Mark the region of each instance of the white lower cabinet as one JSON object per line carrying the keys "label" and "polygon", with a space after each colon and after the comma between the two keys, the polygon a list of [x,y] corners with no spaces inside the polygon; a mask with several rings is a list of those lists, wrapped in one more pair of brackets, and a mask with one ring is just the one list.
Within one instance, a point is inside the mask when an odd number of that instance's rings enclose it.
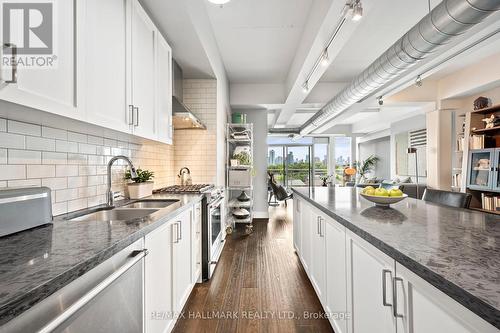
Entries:
{"label": "white lower cabinet", "polygon": [[336,333],[343,333],[347,332],[347,324],[346,299],[347,295],[346,288],[346,242],[345,227],[329,219],[325,225],[326,265],[326,295],[325,310],[329,315],[330,322]]}
{"label": "white lower cabinet", "polygon": [[498,332],[497,329],[428,283],[400,264],[396,262],[396,273],[397,277],[395,281],[397,316],[397,333],[435,333],[447,332],[460,333],[471,333],[475,332],[488,333]]}
{"label": "white lower cabinet", "polygon": [[182,310],[194,285],[197,281],[192,281],[192,253],[196,247],[201,248],[192,237],[191,231],[193,208],[181,213],[162,226],[145,236],[145,247],[149,252],[145,260],[145,333],[163,333],[168,332],[172,329],[179,314]]}
{"label": "white lower cabinet", "polygon": [[[330,322],[336,333],[370,333],[374,332],[393,333],[441,333],[445,332],[464,333],[483,332],[488,333],[499,332],[496,328],[451,298],[339,223],[325,215],[314,206],[297,197],[294,201],[294,244],[303,265],[325,310],[330,317]],[[296,236],[295,229],[301,230]]]}
{"label": "white lower cabinet", "polygon": [[302,204],[303,204],[301,200],[297,198],[294,198],[293,209],[294,209],[293,228],[293,243],[297,253],[301,253],[301,225],[302,227],[301,218],[301,208]]}
{"label": "white lower cabinet", "polygon": [[326,220],[324,216],[320,214],[315,210],[313,210],[312,220],[310,232],[311,232],[310,238],[311,242],[311,257],[310,278],[318,296],[322,302],[325,298],[326,280],[326,266],[325,268],[326,260],[325,235],[325,228]]}
{"label": "white lower cabinet", "polygon": [[393,309],[392,280],[394,277],[395,264],[394,260],[351,232],[347,231],[346,245],[347,257],[347,310],[351,315],[351,319],[349,322],[349,332],[363,333],[382,332],[387,333],[396,332],[396,322],[393,313]]}
{"label": "white lower cabinet", "polygon": [[202,254],[201,239],[201,234],[202,212],[202,207],[201,203],[197,203],[194,208],[194,214],[192,228],[192,237],[193,241],[192,250],[192,283],[201,282],[201,259]]}
{"label": "white lower cabinet", "polygon": [[172,224],[168,223],[145,236],[145,247],[149,252],[145,259],[145,332],[152,333],[163,333],[171,325],[173,317],[172,298]]}
{"label": "white lower cabinet", "polygon": [[182,309],[184,304],[188,297],[192,287],[191,278],[192,280],[191,271],[192,267],[191,262],[191,228],[192,210],[188,210],[174,219],[172,226],[172,245],[173,289],[173,311],[179,313]]}

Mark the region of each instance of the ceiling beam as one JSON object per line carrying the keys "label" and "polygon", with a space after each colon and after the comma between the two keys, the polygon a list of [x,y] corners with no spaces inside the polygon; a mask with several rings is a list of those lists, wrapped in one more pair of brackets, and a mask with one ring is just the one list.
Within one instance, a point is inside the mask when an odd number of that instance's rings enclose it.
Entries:
{"label": "ceiling beam", "polygon": [[[277,126],[285,126],[297,108],[307,97],[329,66],[319,65],[309,78],[308,83],[309,91],[304,91],[303,86],[311,71],[318,59],[323,53],[325,48],[339,23],[344,6],[346,2],[342,1],[329,1],[326,9],[324,1],[315,1],[311,10],[306,28],[301,41],[287,78],[286,84],[287,90],[287,95],[285,103],[282,110],[277,118]],[[336,58],[358,26],[355,22],[348,20],[342,27],[340,31],[327,50],[330,63]],[[365,14],[370,11],[373,2],[368,0],[363,2]],[[311,35],[316,37],[311,39]]]}

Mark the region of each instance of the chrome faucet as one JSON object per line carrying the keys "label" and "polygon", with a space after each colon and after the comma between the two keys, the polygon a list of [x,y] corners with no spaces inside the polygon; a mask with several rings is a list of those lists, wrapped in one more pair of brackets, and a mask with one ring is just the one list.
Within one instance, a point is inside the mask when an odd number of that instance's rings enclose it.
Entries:
{"label": "chrome faucet", "polygon": [[117,155],[119,156],[115,156],[110,159],[107,165],[107,189],[106,194],[107,202],[107,206],[111,206],[110,207],[114,205],[114,194],[111,189],[111,168],[114,162],[120,159],[124,160],[129,164],[131,176],[132,179],[138,177],[135,167],[133,165],[131,160],[127,157],[122,155]]}

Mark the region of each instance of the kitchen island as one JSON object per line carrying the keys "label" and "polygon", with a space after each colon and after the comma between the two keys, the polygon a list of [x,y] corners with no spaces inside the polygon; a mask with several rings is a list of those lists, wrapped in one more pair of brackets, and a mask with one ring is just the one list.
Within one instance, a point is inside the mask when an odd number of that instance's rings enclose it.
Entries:
{"label": "kitchen island", "polygon": [[[395,265],[389,264],[389,271],[381,272],[383,288],[395,291],[391,298],[391,292],[384,293],[383,305],[390,309],[399,290],[398,279],[390,285],[385,286],[385,274],[394,278],[398,277],[398,264],[401,271],[406,271],[417,276],[459,304],[496,328],[500,328],[500,219],[498,215],[448,207],[409,198],[388,208],[378,207],[359,196],[359,189],[336,187],[293,188],[297,207],[294,207],[294,229],[298,227],[298,236],[294,235],[299,254],[304,264],[303,254],[309,255],[313,258],[318,255],[316,243],[325,237],[325,218],[320,216],[325,216],[338,228],[345,231],[347,236],[367,243],[383,256],[395,261]],[[349,274],[353,274],[354,264],[349,262],[349,252],[356,253],[347,239],[346,244],[347,278],[349,286]],[[304,235],[305,230],[312,230],[313,237],[311,249],[307,243],[310,236]],[[308,264],[306,258],[305,267],[313,276],[314,259]],[[393,313],[396,322],[405,305],[400,310],[396,309]],[[331,281],[326,273],[325,290]],[[313,284],[323,279],[312,277]],[[400,293],[409,293],[411,288],[403,289]],[[325,247],[328,249],[328,233]],[[325,275],[320,269],[320,277]],[[305,210],[309,206],[311,210]]]}

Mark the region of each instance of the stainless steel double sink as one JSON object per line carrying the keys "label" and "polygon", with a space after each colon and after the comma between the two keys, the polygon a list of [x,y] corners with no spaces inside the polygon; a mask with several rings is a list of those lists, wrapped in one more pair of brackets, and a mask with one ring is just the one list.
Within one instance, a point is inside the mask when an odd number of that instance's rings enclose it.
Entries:
{"label": "stainless steel double sink", "polygon": [[124,221],[144,218],[156,212],[161,209],[169,206],[178,202],[180,200],[162,199],[149,199],[145,200],[138,200],[122,206],[113,208],[104,207],[90,213],[67,219],[70,221],[108,221],[119,220]]}

